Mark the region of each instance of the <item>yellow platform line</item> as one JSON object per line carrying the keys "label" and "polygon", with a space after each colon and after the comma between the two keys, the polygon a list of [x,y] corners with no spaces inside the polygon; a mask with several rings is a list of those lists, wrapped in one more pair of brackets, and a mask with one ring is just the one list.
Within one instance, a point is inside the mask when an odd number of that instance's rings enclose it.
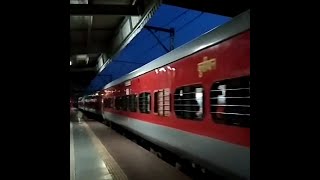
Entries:
{"label": "yellow platform line", "polygon": [[113,178],[113,180],[128,180],[127,176],[126,175],[122,170],[120,167],[110,154],[106,148],[97,137],[91,129],[87,124],[88,123],[83,122],[81,125],[86,129],[93,143],[101,158],[102,159]]}
{"label": "yellow platform line", "polygon": [[74,150],[73,132],[73,127],[71,121],[70,123],[70,180],[75,180],[75,165]]}

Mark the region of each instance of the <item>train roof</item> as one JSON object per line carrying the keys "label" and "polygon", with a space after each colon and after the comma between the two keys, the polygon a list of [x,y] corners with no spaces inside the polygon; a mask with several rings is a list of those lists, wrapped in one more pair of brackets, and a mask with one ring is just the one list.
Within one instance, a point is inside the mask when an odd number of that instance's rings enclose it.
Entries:
{"label": "train roof", "polygon": [[250,10],[248,10],[235,17],[230,21],[207,32],[193,40],[181,46],[162,56],[158,57],[158,58],[127,74],[105,85],[103,89],[105,89],[124,82],[139,76],[155,69],[166,65],[176,61],[180,59],[195,53],[201,50],[214,45],[220,42],[230,38],[240,33],[250,29]]}

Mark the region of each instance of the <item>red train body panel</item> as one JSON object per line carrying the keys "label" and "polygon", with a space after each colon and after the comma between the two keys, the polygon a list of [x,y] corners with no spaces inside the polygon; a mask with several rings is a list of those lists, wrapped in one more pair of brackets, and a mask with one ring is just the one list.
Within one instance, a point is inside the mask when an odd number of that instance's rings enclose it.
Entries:
{"label": "red train body panel", "polygon": [[[105,108],[104,111],[106,111],[145,121],[186,131],[215,138],[249,147],[250,145],[250,128],[242,128],[220,124],[216,124],[212,119],[210,112],[210,94],[205,92],[210,92],[212,84],[216,81],[250,75],[250,32],[248,31],[236,37],[226,41],[218,45],[204,50],[200,52],[168,65],[168,67],[162,67],[166,71],[152,71],[131,80],[131,86],[125,86],[125,82],[105,90],[110,92],[105,95],[104,98],[112,97],[125,96],[126,94],[126,89],[130,89],[130,94],[139,94],[143,92],[148,92],[152,93],[157,90],[166,88],[170,88],[170,94],[174,94],[177,87],[194,84],[201,84],[204,89],[204,101],[205,105],[204,114],[204,120],[198,121],[188,120],[177,118],[171,105],[170,117],[159,116],[152,112],[154,104],[154,98],[151,98],[151,113],[145,114],[138,112],[123,111],[112,108]],[[204,57],[212,58],[216,58],[216,69],[203,74],[203,77],[199,77],[198,64],[202,62]],[[174,105],[174,100],[172,97],[170,104]]]}
{"label": "red train body panel", "polygon": [[[113,84],[89,98],[79,101],[79,107],[84,110],[100,114],[105,118],[128,128],[152,140],[159,145],[176,148],[178,152],[185,153],[193,160],[211,169],[220,168],[228,173],[232,173],[236,176],[246,179],[250,179],[250,160],[249,156],[250,150],[250,103],[250,79],[244,81],[240,78],[250,78],[250,25],[246,25],[238,34],[233,28],[240,27],[239,22],[247,22],[249,11],[224,27],[213,31],[205,35],[202,39],[191,44],[195,52],[176,59],[169,59],[180,52],[188,51],[188,46],[184,49],[177,50],[161,59],[169,58],[168,63],[146,70],[142,68],[140,74]],[[213,41],[216,36],[222,36],[222,32],[228,32],[233,35],[209,46],[207,37],[212,37]],[[221,115],[242,117],[236,119],[240,124],[220,123]],[[139,99],[141,93],[150,93],[150,104],[138,104],[146,99]],[[137,99],[132,101],[128,99],[120,101],[116,98],[129,96],[127,95],[137,95]],[[167,116],[160,115],[159,107],[155,110],[156,105],[162,105],[165,110],[161,111]],[[159,98],[154,93],[165,89],[163,96]],[[129,109],[134,102],[137,110],[134,112]],[[239,110],[239,112],[226,113],[226,109]],[[141,112],[141,107],[149,110],[148,114]],[[190,89],[200,88],[200,91],[186,91]],[[240,96],[235,91],[246,91]],[[186,117],[200,116],[200,118],[187,119]],[[221,151],[225,151],[224,157],[220,157]],[[119,103],[123,110],[117,110]],[[192,101],[184,97],[193,97]],[[195,147],[191,147],[188,143],[193,143]],[[247,117],[247,121],[243,121],[243,117]],[[242,80],[232,82],[237,78]],[[224,95],[227,91],[230,97]],[[248,121],[245,126],[241,123]],[[199,109],[194,110],[193,105]],[[235,104],[227,104],[228,101]],[[186,94],[196,94],[191,96]],[[187,103],[182,103],[184,99]],[[214,93],[222,93],[218,95]]]}

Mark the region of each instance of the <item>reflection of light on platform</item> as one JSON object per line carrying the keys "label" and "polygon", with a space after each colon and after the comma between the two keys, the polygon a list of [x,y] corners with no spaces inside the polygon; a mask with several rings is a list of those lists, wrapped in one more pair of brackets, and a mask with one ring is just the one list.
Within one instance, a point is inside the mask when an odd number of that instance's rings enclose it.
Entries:
{"label": "reflection of light on platform", "polygon": [[100,167],[105,168],[106,168],[105,164],[101,159],[100,163]]}
{"label": "reflection of light on platform", "polygon": [[101,179],[106,180],[112,180],[113,179],[111,175],[112,174],[110,174],[103,176],[103,178]]}

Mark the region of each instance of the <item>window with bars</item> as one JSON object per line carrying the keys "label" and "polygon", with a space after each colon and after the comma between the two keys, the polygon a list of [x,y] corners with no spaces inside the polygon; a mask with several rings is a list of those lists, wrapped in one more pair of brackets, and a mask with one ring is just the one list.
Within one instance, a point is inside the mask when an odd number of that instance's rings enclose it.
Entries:
{"label": "window with bars", "polygon": [[136,112],[137,110],[137,97],[134,93],[133,95],[129,95],[129,110],[132,112]]}
{"label": "window with bars", "polygon": [[203,87],[200,85],[192,85],[190,86],[184,86],[177,89],[176,90],[174,96],[174,109],[175,113],[178,118],[194,120],[201,120],[203,117]]}
{"label": "window with bars", "polygon": [[170,114],[170,89],[168,88],[166,89],[158,90],[158,91],[154,93],[154,112],[158,114],[160,116],[169,116]]}
{"label": "window with bars", "polygon": [[139,94],[139,111],[142,113],[150,113],[150,108],[151,110],[150,105],[151,97],[150,93],[144,92],[146,93],[143,93]]}
{"label": "window with bars", "polygon": [[238,126],[245,127],[249,127],[250,119],[250,79],[249,75],[244,77],[234,78],[217,82],[212,85],[210,96],[211,108],[211,112],[213,120],[217,123]]}

